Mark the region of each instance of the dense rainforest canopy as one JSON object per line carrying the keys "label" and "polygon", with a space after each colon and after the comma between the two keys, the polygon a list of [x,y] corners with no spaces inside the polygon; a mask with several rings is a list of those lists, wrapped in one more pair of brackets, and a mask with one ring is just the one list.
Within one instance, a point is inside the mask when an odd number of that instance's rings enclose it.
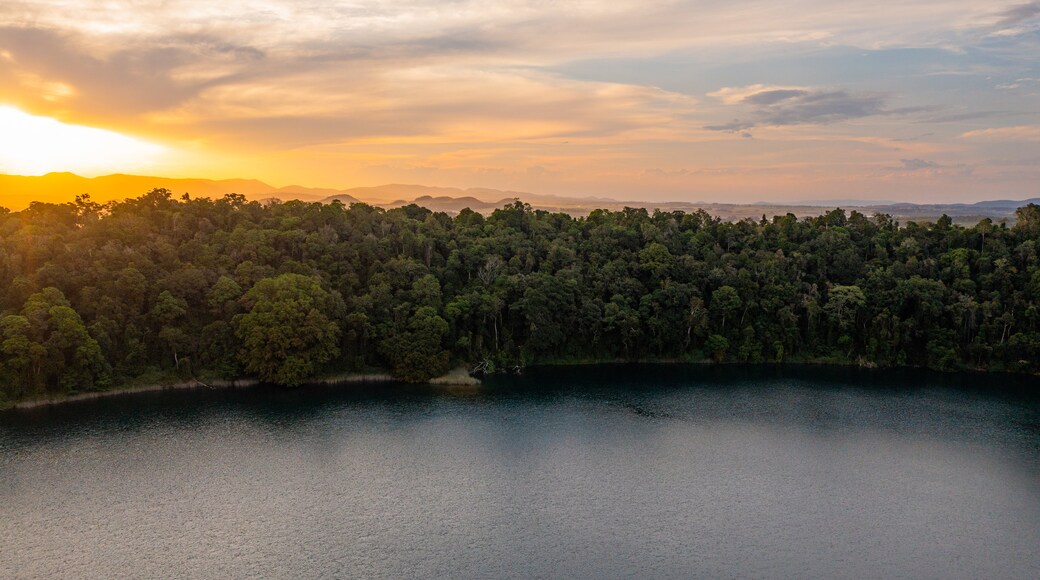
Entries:
{"label": "dense rainforest canopy", "polygon": [[264,205],[233,194],[217,200],[173,197],[168,190],[155,190],[136,199],[99,205],[84,196],[67,205],[36,203],[17,214],[0,209],[0,397],[7,400],[112,387],[146,375],[254,377],[283,384],[298,384],[320,373],[383,368],[406,380],[423,381],[461,362],[488,371],[541,362],[612,360],[821,361],[1030,372],[1040,372],[1040,206],[1020,208],[1014,227],[985,221],[966,229],[943,217],[933,224],[900,226],[889,217],[836,210],[819,217],[799,219],[792,215],[728,223],[702,212],[595,211],[585,218],[534,210],[518,201],[486,217],[466,209],[454,217],[412,205],[387,211],[362,204],[279,202]]}

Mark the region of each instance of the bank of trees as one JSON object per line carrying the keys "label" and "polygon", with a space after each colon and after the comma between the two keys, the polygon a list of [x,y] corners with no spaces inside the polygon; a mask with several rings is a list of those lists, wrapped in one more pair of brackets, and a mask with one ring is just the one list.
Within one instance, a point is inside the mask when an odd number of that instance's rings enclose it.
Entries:
{"label": "bank of trees", "polygon": [[147,373],[231,377],[248,375],[292,385],[322,372],[384,368],[407,380],[422,381],[460,363],[498,369],[546,361],[654,359],[744,361],[827,360],[837,362],[1039,372],[1040,368],[1040,206],[1022,207],[1013,226],[984,221],[966,229],[943,217],[934,224],[898,226],[889,216],[835,212],[802,220],[790,215],[728,223],[701,212],[596,211],[580,219],[515,203],[485,216],[466,210],[454,217],[413,206],[387,211],[369,206],[292,202],[263,205],[233,194],[217,200],[173,197],[169,191],[156,190],[133,200],[99,205],[84,197],[67,204],[35,204],[22,212],[0,212],[0,391],[6,399],[106,388]]}

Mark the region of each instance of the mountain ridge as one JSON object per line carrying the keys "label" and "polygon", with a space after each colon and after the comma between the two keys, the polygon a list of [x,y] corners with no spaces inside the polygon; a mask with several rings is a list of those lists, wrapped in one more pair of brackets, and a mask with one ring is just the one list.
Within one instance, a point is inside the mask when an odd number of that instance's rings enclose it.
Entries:
{"label": "mountain ridge", "polygon": [[94,201],[104,202],[138,196],[155,188],[168,188],[178,197],[186,193],[196,197],[221,197],[229,193],[243,194],[247,199],[269,203],[276,200],[350,204],[364,202],[387,210],[415,203],[432,210],[455,214],[466,208],[485,214],[519,199],[537,209],[584,216],[596,209],[618,210],[631,207],[665,211],[695,211],[702,209],[727,220],[733,220],[791,213],[799,216],[820,215],[837,207],[860,210],[866,213],[887,213],[899,219],[919,220],[934,219],[945,213],[963,224],[989,217],[996,220],[1013,219],[1015,209],[1030,203],[1040,203],[1040,196],[1019,201],[1003,199],[964,203],[919,204],[910,202],[889,202],[871,203],[867,200],[820,200],[810,203],[764,202],[748,204],[670,201],[666,202],[619,200],[597,196],[575,197],[482,188],[465,188],[396,183],[340,189],[294,185],[275,187],[257,179],[227,179],[183,178],[114,174],[89,178],[66,172],[55,172],[40,176],[0,175],[0,206],[13,210],[25,209],[32,201],[59,203],[71,201],[76,195],[89,194]]}

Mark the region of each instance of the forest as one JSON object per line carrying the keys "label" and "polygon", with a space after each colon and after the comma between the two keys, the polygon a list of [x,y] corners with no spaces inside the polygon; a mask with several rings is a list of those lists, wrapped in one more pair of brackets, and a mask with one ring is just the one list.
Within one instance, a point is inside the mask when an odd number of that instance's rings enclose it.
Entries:
{"label": "forest", "polygon": [[0,208],[0,402],[108,389],[146,380],[254,377],[267,382],[293,386],[336,373],[384,369],[404,381],[421,382],[461,365],[478,372],[514,372],[532,364],[613,361],[811,362],[1031,373],[1040,371],[1040,205],[1020,207],[1013,225],[984,220],[972,227],[957,226],[945,216],[932,223],[898,223],[886,214],[869,216],[837,209],[818,217],[780,216],[727,223],[704,212],[594,211],[585,218],[534,210],[518,201],[486,216],[466,209],[454,217],[412,205],[387,211],[361,203],[252,202],[234,193],[219,199],[180,197],[160,188],[136,198],[99,205],[83,195],[66,204],[35,203],[20,213]]}

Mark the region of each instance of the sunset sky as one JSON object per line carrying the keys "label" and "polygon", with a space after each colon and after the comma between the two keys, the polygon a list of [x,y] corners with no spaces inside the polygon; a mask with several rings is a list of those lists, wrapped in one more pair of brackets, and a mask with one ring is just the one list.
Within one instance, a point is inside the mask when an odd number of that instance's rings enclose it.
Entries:
{"label": "sunset sky", "polygon": [[651,200],[726,201],[860,199],[931,202],[1040,196],[1040,3],[964,0],[840,2],[827,0],[759,1],[566,1],[510,0],[313,1],[168,0],[164,1],[6,0],[0,4],[0,173],[34,174],[66,170],[89,176],[120,172],[179,177],[258,178],[277,186],[295,184],[341,188],[397,182]]}

